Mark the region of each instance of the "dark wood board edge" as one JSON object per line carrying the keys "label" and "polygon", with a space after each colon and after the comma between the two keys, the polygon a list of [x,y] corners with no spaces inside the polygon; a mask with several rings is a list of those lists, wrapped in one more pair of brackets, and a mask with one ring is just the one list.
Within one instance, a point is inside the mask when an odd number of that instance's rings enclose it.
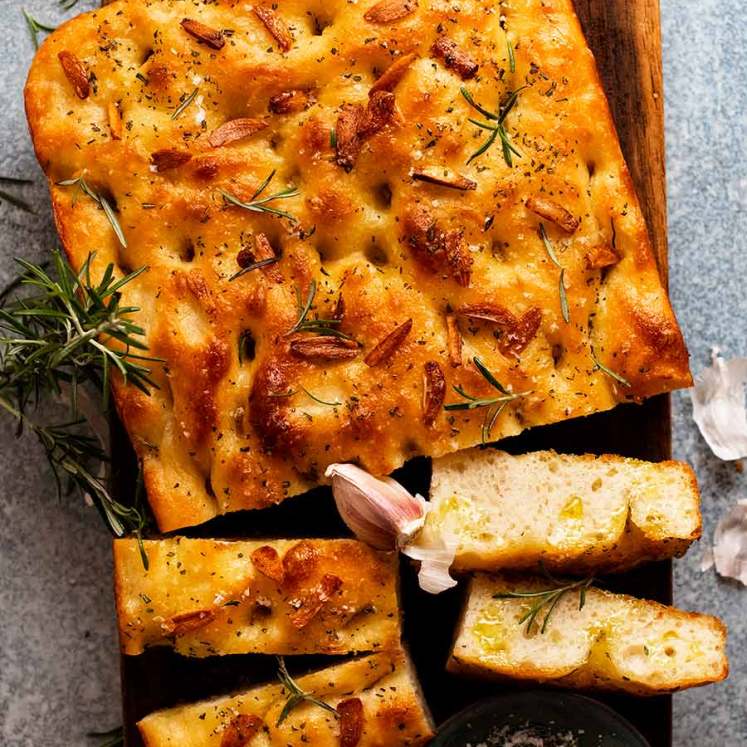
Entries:
{"label": "dark wood board edge", "polygon": [[[574,0],[580,20],[597,61],[629,169],[640,199],[662,278],[667,281],[667,223],[660,21],[658,0]],[[671,458],[671,426],[670,397],[661,395],[639,407],[629,406],[584,420],[536,430],[500,445],[514,452],[553,446],[562,451],[614,451],[651,460]],[[178,679],[226,680],[226,669],[237,683],[242,679],[243,657],[225,657],[231,661],[188,660],[157,650],[138,657],[122,657],[123,710],[128,743],[133,747],[141,744],[134,722],[148,711],[147,702]],[[429,658],[432,662],[418,668],[425,690],[440,720],[444,713],[484,696],[485,690],[468,681],[452,682],[447,693],[442,686],[443,655],[432,656],[433,643],[447,644],[442,624],[441,638],[419,635],[418,620],[456,617],[460,590],[439,597],[418,601],[417,615],[411,614],[405,620],[405,633],[417,662]],[[636,724],[654,747],[671,747],[671,696],[644,699],[616,696],[599,697]],[[672,603],[671,562],[646,567],[612,582],[620,590]],[[276,512],[260,521],[243,519],[215,521],[189,534],[205,536],[225,536],[261,533],[278,518]],[[114,453],[130,455],[120,460],[118,488],[131,484],[131,449],[120,425],[115,425]],[[317,526],[305,528],[312,533],[323,525],[327,536],[339,534],[339,524],[329,500],[321,499],[314,511],[319,514]],[[403,481],[420,490],[430,471],[420,461],[404,470]],[[253,657],[254,677],[268,679],[267,657]],[[414,575],[410,566],[403,566],[405,594],[416,593]],[[286,516],[301,508],[299,500],[277,509]],[[301,668],[322,665],[318,657],[303,657]]]}

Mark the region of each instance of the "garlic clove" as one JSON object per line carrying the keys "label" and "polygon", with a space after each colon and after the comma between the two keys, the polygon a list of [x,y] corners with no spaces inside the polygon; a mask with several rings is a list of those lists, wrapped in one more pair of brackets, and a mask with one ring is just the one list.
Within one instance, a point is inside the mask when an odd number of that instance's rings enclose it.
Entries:
{"label": "garlic clove", "polygon": [[419,495],[414,496],[392,478],[377,478],[353,464],[331,464],[324,474],[331,479],[333,494],[338,511],[347,525],[359,539],[379,549],[396,549],[405,546],[423,527],[428,506],[427,502]]}
{"label": "garlic clove", "polygon": [[712,549],[704,554],[701,570],[706,570],[713,565],[720,576],[737,580],[747,586],[747,500],[740,500],[724,514],[719,521],[714,536],[714,545]]}
{"label": "garlic clove", "polygon": [[734,460],[747,457],[747,413],[745,407],[745,386],[747,382],[747,358],[735,358],[727,361],[720,357],[718,349],[714,349],[712,355],[712,366],[707,368],[698,376],[691,394],[693,405],[693,417],[704,438],[716,456],[724,460]]}
{"label": "garlic clove", "polygon": [[451,577],[449,570],[454,560],[457,547],[457,543],[452,541],[440,539],[436,542],[427,544],[415,543],[408,545],[402,549],[403,554],[421,563],[418,575],[418,581],[421,588],[428,593],[439,594],[457,585],[457,581]]}

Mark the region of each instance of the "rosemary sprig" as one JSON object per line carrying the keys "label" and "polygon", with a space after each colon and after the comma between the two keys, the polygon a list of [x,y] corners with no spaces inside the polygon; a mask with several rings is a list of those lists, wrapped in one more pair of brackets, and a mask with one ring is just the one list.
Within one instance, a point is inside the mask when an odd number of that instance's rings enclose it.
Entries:
{"label": "rosemary sprig", "polygon": [[126,238],[112,206],[104,196],[97,193],[90,187],[82,176],[77,178],[64,180],[57,182],[57,186],[70,186],[77,187],[87,196],[95,202],[99,204],[116,235],[122,247],[127,249],[127,243]]}
{"label": "rosemary sprig", "polygon": [[468,121],[478,127],[491,133],[483,143],[470,157],[467,161],[467,165],[483,154],[500,138],[504,160],[509,167],[513,167],[513,156],[521,157],[521,154],[512,143],[509,135],[505,128],[505,120],[516,104],[520,93],[525,87],[508,92],[504,102],[498,105],[496,112],[491,112],[476,102],[467,88],[460,88],[461,94],[471,107],[472,107],[489,121],[484,122],[468,117]]}
{"label": "rosemary sprig", "polygon": [[[24,260],[16,260],[23,271],[0,296],[0,406],[18,421],[18,436],[25,428],[34,433],[42,446],[55,476],[59,496],[63,491],[63,478],[89,496],[114,534],[120,536],[132,530],[140,536],[147,519],[140,508],[140,494],[131,507],[113,500],[100,473],[108,457],[102,445],[105,436],[83,431],[84,420],[81,416],[88,388],[100,391],[105,409],[108,405],[109,380],[113,369],[119,371],[123,379],[147,393],[155,386],[146,363],[158,360],[142,354],[148,349],[142,341],[144,330],[132,321],[131,316],[138,309],[121,304],[121,288],[143,272],[145,267],[117,280],[112,265],[107,267],[98,283],[94,284],[90,278],[91,255],[76,274],[59,253],[54,253],[53,272]],[[49,425],[32,417],[48,399],[68,399],[72,416],[62,423]]]}
{"label": "rosemary sprig", "polygon": [[488,383],[500,393],[500,397],[480,398],[469,394],[461,387],[457,385],[452,386],[455,392],[467,401],[443,405],[446,411],[457,411],[470,410],[488,407],[483,424],[481,434],[483,444],[488,442],[493,428],[499,416],[508,403],[528,395],[531,392],[513,393],[500,383],[492,373],[478,357],[474,357],[473,362],[478,371]]}
{"label": "rosemary sprig", "polygon": [[[551,588],[537,591],[524,591],[504,592],[493,595],[493,599],[529,599],[534,600],[528,610],[518,621],[519,626],[527,622],[526,633],[531,633],[532,627],[536,626],[541,634],[545,633],[552,614],[561,600],[565,595],[575,591],[579,591],[579,611],[585,606],[587,589],[595,582],[593,577],[579,581],[564,583],[553,578],[547,574],[549,580],[555,585]],[[544,609],[544,617],[540,626],[538,618]]]}
{"label": "rosemary sprig", "polygon": [[300,194],[299,190],[291,186],[273,194],[261,197],[276,174],[274,169],[263,181],[254,194],[248,202],[244,202],[235,196],[223,190],[219,190],[225,202],[253,212],[264,213],[270,214],[285,218],[295,223],[297,221],[295,217],[289,213],[269,205],[269,203],[276,200],[287,199],[298,196]]}
{"label": "rosemary sprig", "polygon": [[199,89],[195,88],[189,95],[185,97],[171,115],[170,118],[172,120],[176,120],[189,106],[193,102],[197,95]]}
{"label": "rosemary sprig", "polygon": [[298,288],[296,288],[296,292],[299,315],[297,321],[285,335],[290,335],[297,332],[312,332],[319,335],[328,336],[333,336],[349,340],[354,339],[335,327],[340,324],[340,320],[336,319],[309,319],[308,315],[311,309],[316,295],[317,289],[316,281],[312,279],[310,283],[306,299],[302,301]]}
{"label": "rosemary sprig", "polygon": [[59,3],[63,10],[70,10],[78,4],[78,0],[59,0]]}
{"label": "rosemary sprig", "polygon": [[613,371],[600,362],[596,354],[594,347],[590,343],[590,350],[592,359],[595,365],[595,370],[599,370],[601,371],[622,385],[629,388],[631,387],[631,383],[621,375]]}
{"label": "rosemary sprig", "polygon": [[35,48],[38,49],[39,43],[38,34],[44,32],[52,32],[56,30],[56,27],[47,25],[42,23],[33,17],[29,12],[22,8],[22,13],[24,17]]}
{"label": "rosemary sprig", "polygon": [[507,38],[507,51],[508,55],[509,69],[511,73],[516,73],[516,63],[514,49],[512,42]]}
{"label": "rosemary sprig", "polygon": [[559,289],[560,305],[563,318],[566,323],[570,323],[570,312],[568,300],[564,282],[565,273],[565,269],[558,259],[543,223],[539,224],[539,232],[547,253],[553,264],[560,269],[559,284]]}
{"label": "rosemary sprig", "polygon": [[288,716],[292,710],[305,701],[309,702],[326,710],[337,717],[338,713],[332,706],[318,698],[312,694],[302,690],[289,674],[283,657],[278,657],[278,672],[277,677],[287,692],[287,700],[276,722],[276,727],[279,727]]}

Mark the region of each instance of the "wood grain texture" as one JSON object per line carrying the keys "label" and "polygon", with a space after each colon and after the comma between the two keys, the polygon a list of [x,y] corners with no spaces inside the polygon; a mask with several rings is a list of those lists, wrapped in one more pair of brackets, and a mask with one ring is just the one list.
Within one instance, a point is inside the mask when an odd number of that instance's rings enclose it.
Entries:
{"label": "wood grain texture", "polygon": [[667,282],[667,217],[665,168],[664,111],[660,16],[659,0],[573,0],[600,70],[626,159],[642,205],[663,279]]}
{"label": "wood grain texture", "polygon": [[[629,168],[648,224],[662,277],[667,275],[667,227],[660,27],[658,0],[575,0],[579,17],[597,61]],[[129,746],[142,745],[134,722],[154,709],[230,691],[272,678],[276,665],[272,657],[215,657],[205,660],[185,659],[165,650],[152,650],[138,657],[122,658],[124,714]],[[499,686],[460,679],[445,672],[444,667],[462,599],[462,588],[434,597],[419,592],[413,567],[404,562],[402,597],[405,609],[405,634],[428,701],[438,722],[481,698],[502,690]],[[669,396],[651,399],[641,406],[625,405],[611,412],[535,430],[501,443],[501,447],[516,453],[545,448],[574,453],[616,453],[655,461],[671,457],[671,430]],[[190,536],[245,537],[273,536],[281,526],[283,536],[339,536],[345,533],[327,489],[318,489],[310,496],[293,498],[272,509],[219,518],[189,532]],[[643,699],[617,695],[598,697],[634,723],[653,747],[671,747],[671,697]],[[606,588],[671,603],[671,562],[653,564],[624,575],[603,580]],[[417,458],[394,476],[414,492],[426,493],[430,479],[429,461]],[[330,662],[322,657],[289,657],[291,671],[304,671]],[[116,463],[115,487],[126,493],[128,475],[134,472],[123,456]],[[115,429],[115,454],[125,454],[129,450],[122,428]]]}

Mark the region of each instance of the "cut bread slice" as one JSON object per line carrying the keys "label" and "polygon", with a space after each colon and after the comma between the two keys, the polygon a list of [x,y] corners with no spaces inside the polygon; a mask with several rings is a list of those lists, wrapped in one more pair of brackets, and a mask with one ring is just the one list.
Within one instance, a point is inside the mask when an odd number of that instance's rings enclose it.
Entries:
{"label": "cut bread slice", "polygon": [[172,645],[180,654],[197,657],[241,653],[265,653],[274,654],[319,653],[333,654],[387,650],[400,646],[400,619],[398,597],[398,563],[396,554],[377,551],[355,540],[306,540],[224,541],[178,537],[144,542],[149,568],[145,570],[136,539],[114,541],[115,592],[121,645],[124,654],[139,654],[150,645]]}
{"label": "cut bread slice", "polygon": [[559,572],[620,571],[645,561],[682,555],[701,532],[700,497],[695,475],[688,465],[672,461],[653,463],[616,456],[570,456],[548,451],[513,456],[500,451],[472,449],[434,460],[430,494],[431,510],[428,515],[424,536],[426,540],[442,537],[457,542],[454,570],[474,570],[533,569],[542,565]]}
{"label": "cut bread slice", "polygon": [[308,700],[302,701],[279,723],[291,693],[277,682],[232,695],[155,712],[137,724],[146,747],[294,747],[310,745],[317,747],[339,747],[344,744],[359,747],[415,747],[426,743],[433,735],[433,726],[413,669],[406,655],[400,651],[376,654],[323,669],[295,680],[299,688],[334,709],[334,713]]}
{"label": "cut bread slice", "polygon": [[[643,695],[666,693],[723,680],[729,674],[725,651],[726,627],[715,617],[682,611],[654,602],[608,592],[591,587],[582,592],[578,587],[563,594],[553,607],[554,596],[525,596],[533,593],[554,590],[553,582],[537,577],[478,574],[470,583],[467,600],[448,666],[449,670],[487,677],[529,680],[566,687],[617,690]],[[532,625],[525,617],[535,605],[542,605]]]}

